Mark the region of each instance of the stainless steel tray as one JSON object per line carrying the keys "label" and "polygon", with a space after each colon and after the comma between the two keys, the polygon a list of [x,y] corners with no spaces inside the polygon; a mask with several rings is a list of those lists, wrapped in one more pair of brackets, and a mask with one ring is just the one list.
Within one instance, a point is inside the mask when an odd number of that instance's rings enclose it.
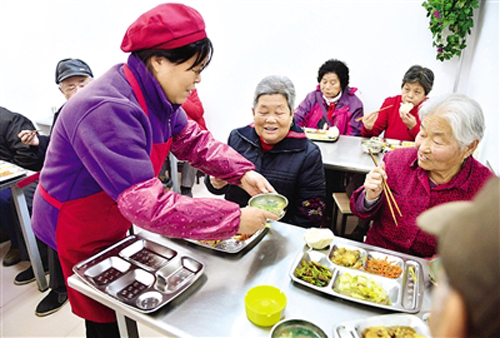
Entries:
{"label": "stainless steel tray", "polygon": [[407,314],[391,314],[387,315],[384,315],[355,320],[343,323],[334,327],[333,330],[333,336],[337,338],[362,338],[362,332],[367,328],[377,326],[383,326],[387,327],[392,326],[408,326],[414,329],[417,334],[427,337],[431,337],[430,331],[427,325],[418,316]]}
{"label": "stainless steel tray", "polygon": [[8,162],[1,160],[0,161],[0,183],[3,182],[25,175],[26,175],[27,171],[22,168],[18,166]]}
{"label": "stainless steel tray", "polygon": [[208,244],[210,243],[194,240],[188,239],[184,239],[185,241],[207,248],[217,251],[222,252],[233,254],[238,253],[247,247],[257,242],[267,233],[268,229],[264,228],[265,229],[260,230],[255,233],[249,238],[245,240],[241,241],[235,236],[229,239],[214,242],[213,244]]}
{"label": "stainless steel tray", "polygon": [[204,264],[194,258],[162,245],[137,235],[133,235],[126,238],[105,250],[74,266],[73,271],[88,284],[99,291],[138,311],[146,313],[153,312],[174,299],[196,281],[204,273]]}
{"label": "stainless steel tray", "polygon": [[[295,282],[326,294],[371,306],[402,312],[413,313],[419,312],[422,304],[425,287],[423,269],[421,264],[413,257],[389,250],[368,245],[339,238],[335,238],[329,247],[324,250],[312,250],[305,246],[303,250],[299,253],[294,262],[290,271],[290,278]],[[389,261],[395,261],[402,269],[402,274],[397,278],[390,278],[347,267],[335,264],[330,259],[336,249],[342,247],[352,250],[360,250],[361,258],[365,257],[368,258],[372,257],[381,258],[387,257]],[[352,297],[336,290],[339,278],[348,272],[351,276],[359,276],[366,277],[380,285],[386,291],[389,300],[389,304],[378,303]],[[332,277],[328,284],[324,286],[318,286],[310,283],[299,278],[294,270],[302,264],[302,261],[309,262],[314,261],[328,268],[332,272]],[[409,267],[412,267],[417,281],[413,280]]]}

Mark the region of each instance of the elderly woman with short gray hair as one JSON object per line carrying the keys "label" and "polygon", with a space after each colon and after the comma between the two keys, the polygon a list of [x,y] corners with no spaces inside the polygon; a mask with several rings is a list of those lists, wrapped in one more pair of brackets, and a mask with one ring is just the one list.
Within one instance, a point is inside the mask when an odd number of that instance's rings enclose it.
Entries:
{"label": "elderly woman with short gray hair", "polygon": [[[290,202],[282,221],[288,223],[304,227],[321,226],[325,207],[325,180],[321,154],[318,146],[308,140],[303,130],[294,123],[293,115],[295,98],[295,89],[293,84],[287,77],[274,75],[264,78],[256,87],[252,111],[254,122],[247,126],[233,130],[229,137],[228,144],[255,165],[255,170],[264,176],[273,186],[277,192],[285,196]],[[229,185],[225,182],[213,177],[207,176],[205,182],[209,191],[215,194],[225,194],[226,199],[237,203],[242,207],[247,205],[250,195],[238,186]]]}
{"label": "elderly woman with short gray hair", "polygon": [[[484,135],[485,123],[482,111],[478,103],[464,95],[453,94],[428,100],[422,106],[420,110],[421,127],[416,139],[416,147],[394,150],[385,155],[384,160],[366,176],[364,186],[355,191],[351,197],[351,208],[354,214],[364,220],[373,220],[373,224],[367,234],[366,243],[409,254],[424,257],[432,257],[436,252],[436,241],[434,237],[420,230],[416,224],[416,218],[424,211],[434,206],[448,202],[464,200],[471,200],[493,173],[471,156]],[[394,221],[383,190],[383,181],[387,182],[402,213],[402,217],[395,214],[398,225]]]}
{"label": "elderly woman with short gray hair", "polygon": [[433,86],[434,78],[433,72],[429,69],[418,65],[413,65],[405,74],[402,81],[402,94],[394,97],[390,97],[386,99],[378,111],[368,114],[363,117],[363,126],[361,133],[363,137],[378,136],[385,131],[384,137],[387,138],[408,141],[414,141],[420,129],[420,122],[418,112],[420,105],[425,101]]}

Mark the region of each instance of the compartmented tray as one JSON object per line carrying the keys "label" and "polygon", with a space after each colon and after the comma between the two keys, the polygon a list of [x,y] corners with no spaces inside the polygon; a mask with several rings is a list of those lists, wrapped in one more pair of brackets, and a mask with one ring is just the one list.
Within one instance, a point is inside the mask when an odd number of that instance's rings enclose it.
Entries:
{"label": "compartmented tray", "polygon": [[190,286],[203,274],[204,264],[194,258],[179,252],[173,249],[133,234],[105,250],[74,266],[73,271],[88,284],[99,291],[141,312],[147,313],[155,311],[175,298]]}
{"label": "compartmented tray", "polygon": [[430,330],[424,321],[415,315],[405,314],[391,314],[389,315],[384,315],[355,320],[343,323],[334,327],[333,330],[333,336],[337,338],[363,338],[362,334],[364,330],[373,327],[379,327],[381,326],[386,327],[403,326],[411,328],[415,331],[416,334],[426,337],[431,337]]}
{"label": "compartmented tray", "polygon": [[[328,249],[319,251],[311,250],[306,247],[299,253],[292,266],[290,276],[293,281],[326,294],[371,306],[402,312],[413,313],[419,312],[422,304],[425,287],[423,269],[420,263],[409,256],[388,250],[350,241],[335,238]],[[401,270],[399,276],[389,277],[368,272],[368,262],[374,258],[380,260],[386,260]],[[326,268],[324,276],[332,278],[316,279],[307,276],[299,277],[299,271],[305,264],[310,266],[312,261]],[[350,262],[356,267],[348,267],[332,261],[335,252],[341,248],[359,252],[359,258],[350,257]]]}
{"label": "compartmented tray", "polygon": [[229,239],[217,241],[200,241],[188,239],[184,239],[185,241],[207,248],[212,249],[216,251],[228,253],[233,254],[237,253],[241,251],[250,245],[257,242],[259,240],[267,233],[268,229],[265,228],[256,232],[250,237],[241,241],[240,235],[236,235]]}
{"label": "compartmented tray", "polygon": [[18,166],[8,162],[1,160],[0,161],[0,183],[3,182],[25,175],[26,175],[27,171],[22,168]]}

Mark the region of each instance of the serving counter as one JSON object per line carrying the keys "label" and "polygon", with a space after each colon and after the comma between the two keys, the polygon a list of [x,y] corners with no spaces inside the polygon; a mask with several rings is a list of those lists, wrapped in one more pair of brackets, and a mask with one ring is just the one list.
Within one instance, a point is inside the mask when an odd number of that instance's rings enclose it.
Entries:
{"label": "serving counter", "polygon": [[[272,227],[260,241],[236,254],[222,253],[181,240],[173,240],[147,232],[141,232],[142,236],[172,248],[186,252],[205,264],[205,272],[188,290],[156,312],[149,314],[145,314],[125,306],[113,298],[95,290],[76,275],[71,276],[68,280],[69,286],[105,305],[116,311],[122,337],[138,337],[136,321],[169,336],[188,337],[268,337],[271,329],[256,326],[247,319],[245,312],[244,298],[247,291],[257,285],[272,285],[284,292],[287,298],[287,303],[284,314],[285,319],[296,318],[309,320],[321,327],[329,336],[333,336],[333,327],[343,322],[392,312],[387,310],[357,303],[327,295],[293,282],[289,275],[297,255],[304,250],[304,242],[302,238],[305,229],[279,222],[273,222]],[[424,266],[425,284],[426,288],[421,309],[417,316],[421,317],[430,310],[430,298],[427,260],[412,257]]]}

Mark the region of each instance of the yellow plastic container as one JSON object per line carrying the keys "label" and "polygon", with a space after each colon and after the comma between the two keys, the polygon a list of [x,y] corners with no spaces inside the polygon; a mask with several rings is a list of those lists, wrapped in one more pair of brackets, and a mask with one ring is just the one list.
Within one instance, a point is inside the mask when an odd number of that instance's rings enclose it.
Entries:
{"label": "yellow plastic container", "polygon": [[245,297],[245,308],[248,319],[253,323],[259,326],[272,326],[281,320],[287,301],[285,294],[275,287],[268,285],[261,285],[253,288],[248,291]]}

